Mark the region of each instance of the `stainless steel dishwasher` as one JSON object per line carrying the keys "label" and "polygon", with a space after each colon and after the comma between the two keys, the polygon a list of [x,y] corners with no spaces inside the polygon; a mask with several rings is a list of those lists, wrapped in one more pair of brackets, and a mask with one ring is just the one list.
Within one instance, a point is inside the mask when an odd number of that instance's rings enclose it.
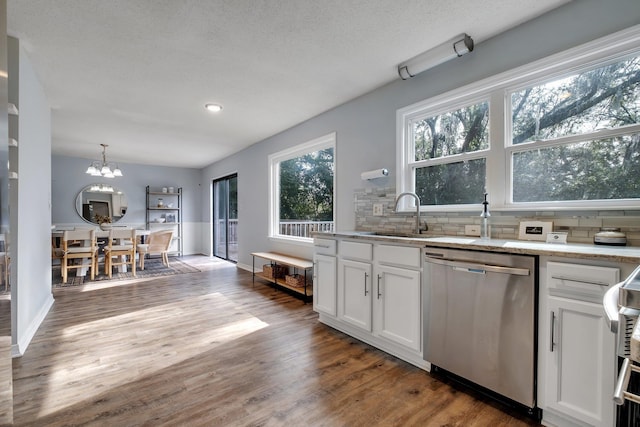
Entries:
{"label": "stainless steel dishwasher", "polygon": [[465,250],[426,248],[424,261],[425,299],[423,307],[428,307],[428,313],[424,317],[424,359],[431,363],[433,372],[446,371],[508,398],[507,403],[514,401],[525,406],[528,414],[537,415],[535,382],[536,320],[536,258],[531,256],[489,253]]}

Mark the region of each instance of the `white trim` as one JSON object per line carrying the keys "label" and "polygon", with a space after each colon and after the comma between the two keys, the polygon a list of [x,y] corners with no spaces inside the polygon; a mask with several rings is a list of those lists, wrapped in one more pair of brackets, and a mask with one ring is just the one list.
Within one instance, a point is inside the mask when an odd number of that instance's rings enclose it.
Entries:
{"label": "white trim", "polygon": [[629,125],[610,129],[604,129],[593,132],[590,132],[582,134],[564,136],[542,141],[529,141],[509,146],[504,149],[511,153],[530,151],[533,149],[544,148],[567,145],[567,144],[587,141],[605,139],[637,133],[640,133],[640,124]]}
{"label": "white trim", "polygon": [[[242,263],[238,262],[237,264],[236,262],[236,267],[241,269],[252,273],[252,267],[253,266]],[[255,272],[261,272],[261,269],[258,269],[256,268]]]}
{"label": "white trim", "polygon": [[24,355],[28,346],[32,340],[54,303],[54,299],[52,294],[49,294],[38,312],[21,336],[17,344],[13,344],[11,348],[12,358],[20,357]]}
{"label": "white trim", "polygon": [[294,244],[303,244],[312,243],[313,238],[297,238],[289,236],[283,236],[279,234],[279,204],[277,200],[279,197],[280,162],[292,159],[302,155],[328,148],[333,148],[334,173],[333,180],[333,220],[335,228],[336,216],[336,198],[337,168],[335,167],[337,163],[337,144],[336,131],[306,142],[269,155],[268,160],[269,183],[268,206],[269,216],[268,237],[271,239]]}
{"label": "white trim", "polygon": [[[530,63],[410,105],[397,110],[396,115],[396,192],[415,191],[415,185],[412,170],[416,163],[411,161],[413,154],[409,152],[409,142],[405,142],[411,134],[411,121],[418,117],[454,109],[462,105],[468,105],[480,99],[490,98],[489,130],[490,134],[490,148],[487,157],[487,171],[494,171],[487,174],[487,188],[490,194],[492,209],[503,210],[556,210],[581,208],[586,209],[619,209],[640,207],[640,201],[583,201],[562,202],[562,206],[552,207],[553,203],[513,203],[511,199],[511,156],[513,152],[532,148],[527,143],[512,145],[510,141],[504,145],[505,137],[510,135],[510,124],[506,114],[509,109],[510,93],[526,86],[582,71],[589,68],[633,54],[640,55],[640,24],[629,28]],[[481,204],[465,205],[427,206],[428,211],[442,212],[477,209]],[[555,145],[558,140],[547,144]],[[429,164],[437,164],[432,159]],[[497,112],[503,113],[496,117]],[[498,96],[503,99],[500,103]],[[605,132],[601,135],[610,135]],[[593,134],[600,136],[599,132]],[[579,136],[584,140],[584,135]]]}
{"label": "white trim", "polygon": [[276,236],[269,236],[269,239],[276,242],[285,243],[301,246],[312,248],[313,246],[313,238],[294,237],[292,236],[278,235]]}
{"label": "white trim", "polygon": [[283,150],[269,155],[269,160],[274,160],[280,162],[292,159],[308,153],[317,151],[326,148],[331,144],[335,144],[336,138],[336,131],[328,134]]}

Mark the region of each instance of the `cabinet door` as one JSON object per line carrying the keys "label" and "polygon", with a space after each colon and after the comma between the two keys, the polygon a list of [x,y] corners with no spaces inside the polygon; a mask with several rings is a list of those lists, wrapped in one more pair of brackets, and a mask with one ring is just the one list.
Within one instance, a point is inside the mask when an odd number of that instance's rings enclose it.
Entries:
{"label": "cabinet door", "polygon": [[548,300],[549,341],[540,345],[546,346],[547,362],[546,385],[547,406],[573,417],[592,426],[611,426],[614,422],[614,404],[612,399],[615,377],[615,336],[607,328],[602,305],[582,301],[550,296]]}
{"label": "cabinet door", "polygon": [[316,254],[314,258],[313,306],[314,311],[336,316],[336,293],[337,289],[336,282],[336,258],[331,256]]}
{"label": "cabinet door", "polygon": [[419,271],[410,270],[386,266],[377,266],[374,284],[374,324],[376,334],[387,339],[416,351],[421,352],[421,331],[422,327],[421,312],[421,283]]}
{"label": "cabinet door", "polygon": [[371,301],[372,285],[371,280],[372,266],[368,263],[340,259],[338,262],[338,317],[343,321],[360,328],[371,333]]}

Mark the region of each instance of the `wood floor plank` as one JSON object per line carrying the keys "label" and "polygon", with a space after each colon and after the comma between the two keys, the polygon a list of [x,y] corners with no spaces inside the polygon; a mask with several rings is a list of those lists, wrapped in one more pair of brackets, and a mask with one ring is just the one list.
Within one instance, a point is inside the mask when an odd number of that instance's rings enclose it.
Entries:
{"label": "wood floor plank", "polygon": [[22,358],[13,360],[14,422],[19,426],[115,425],[120,426],[407,426],[494,426],[531,426],[537,424],[521,417],[514,417],[490,403],[457,390],[417,368],[319,323],[311,305],[262,283],[252,283],[251,275],[231,264],[202,257],[184,257],[202,272],[159,278],[54,289],[55,304]]}

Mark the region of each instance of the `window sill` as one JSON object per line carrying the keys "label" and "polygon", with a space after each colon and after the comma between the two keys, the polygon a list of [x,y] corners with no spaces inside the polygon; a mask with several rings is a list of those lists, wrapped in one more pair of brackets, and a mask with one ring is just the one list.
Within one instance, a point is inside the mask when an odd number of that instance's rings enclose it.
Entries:
{"label": "window sill", "polygon": [[294,245],[312,248],[313,246],[313,238],[306,238],[292,237],[279,235],[277,236],[273,235],[269,236],[269,240],[280,243],[284,243]]}

